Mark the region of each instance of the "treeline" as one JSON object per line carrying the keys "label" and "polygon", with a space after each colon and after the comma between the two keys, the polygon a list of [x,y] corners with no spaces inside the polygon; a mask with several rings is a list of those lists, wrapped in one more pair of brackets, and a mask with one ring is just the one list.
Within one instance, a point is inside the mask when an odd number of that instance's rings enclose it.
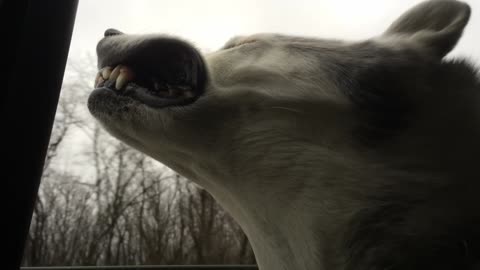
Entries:
{"label": "treeline", "polygon": [[[85,102],[90,86],[89,74],[80,68],[64,87],[58,110],[44,169],[44,173],[37,200],[25,249],[23,266],[79,265],[182,264],[251,264],[255,262],[249,242],[239,227],[206,191],[134,150],[113,139],[88,117],[85,111]],[[93,175],[86,180],[84,176],[72,173],[58,165],[62,158],[60,149],[67,147],[73,140],[68,135],[73,132],[84,132],[88,139],[82,143],[82,151],[77,155],[85,155],[83,167]]]}

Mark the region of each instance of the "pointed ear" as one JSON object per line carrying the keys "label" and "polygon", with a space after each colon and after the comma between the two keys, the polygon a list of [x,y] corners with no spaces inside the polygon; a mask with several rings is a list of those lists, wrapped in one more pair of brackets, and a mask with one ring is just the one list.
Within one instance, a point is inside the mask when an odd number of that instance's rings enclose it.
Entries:
{"label": "pointed ear", "polygon": [[465,3],[452,0],[431,0],[419,4],[406,12],[392,24],[383,35],[399,35],[403,37],[409,38],[432,50],[434,54],[442,58],[453,49],[460,38],[465,27],[469,19],[471,11],[469,6]]}

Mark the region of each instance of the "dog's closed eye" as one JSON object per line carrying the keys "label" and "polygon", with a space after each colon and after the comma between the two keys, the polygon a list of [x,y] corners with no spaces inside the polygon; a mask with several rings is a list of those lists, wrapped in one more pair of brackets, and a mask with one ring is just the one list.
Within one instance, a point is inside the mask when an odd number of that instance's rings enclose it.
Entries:
{"label": "dog's closed eye", "polygon": [[257,41],[256,39],[246,38],[233,38],[233,39],[227,42],[222,48],[222,50],[233,49],[231,48],[239,47],[239,46],[247,44],[256,42]]}

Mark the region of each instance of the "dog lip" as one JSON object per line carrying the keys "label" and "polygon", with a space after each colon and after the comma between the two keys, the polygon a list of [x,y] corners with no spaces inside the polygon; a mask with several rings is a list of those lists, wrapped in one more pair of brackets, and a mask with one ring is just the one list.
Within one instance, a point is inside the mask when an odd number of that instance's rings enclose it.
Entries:
{"label": "dog lip", "polygon": [[125,95],[142,103],[148,106],[155,108],[163,108],[171,106],[184,106],[189,105],[195,102],[201,95],[195,95],[192,97],[185,96],[173,97],[161,97],[155,96],[149,93],[149,91],[144,88],[140,87],[133,87],[130,91],[127,86],[127,92],[126,90]]}
{"label": "dog lip", "polygon": [[[139,40],[130,39],[132,46],[117,46],[117,43],[129,41],[127,35],[118,34],[125,37],[110,37],[110,34],[114,35],[118,32],[106,30],[107,37],[100,41],[97,47],[99,73],[110,67],[125,66],[135,74],[135,78],[129,78],[127,82],[122,82],[118,85],[124,87],[117,94],[128,96],[152,107],[161,108],[174,105],[187,105],[192,103],[204,93],[207,81],[207,69],[202,56],[193,46],[181,40],[173,38],[160,36],[149,39]],[[102,84],[95,83],[95,87],[103,87],[106,82]]]}
{"label": "dog lip", "polygon": [[112,97],[125,98],[131,99],[150,107],[158,109],[173,106],[186,106],[192,104],[204,94],[199,92],[195,93],[189,91],[179,92],[175,95],[170,95],[166,94],[162,97],[150,89],[139,85],[133,81],[129,82],[121,89],[116,89],[116,82],[112,80],[105,80],[98,84],[94,90],[96,92],[100,91],[101,92],[107,91],[112,94]]}

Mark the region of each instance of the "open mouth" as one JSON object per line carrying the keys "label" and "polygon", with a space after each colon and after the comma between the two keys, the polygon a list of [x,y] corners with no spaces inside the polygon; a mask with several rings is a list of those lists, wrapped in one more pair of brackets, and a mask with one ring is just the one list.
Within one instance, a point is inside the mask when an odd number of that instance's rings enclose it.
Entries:
{"label": "open mouth", "polygon": [[158,79],[154,77],[148,78],[142,78],[137,76],[135,71],[130,67],[123,65],[119,65],[114,68],[107,66],[103,68],[99,71],[95,80],[95,88],[99,90],[105,90],[112,91],[119,95],[130,97],[152,107],[163,107],[175,105],[186,105],[194,102],[203,93],[202,89],[194,88],[186,82],[178,82],[174,83]]}
{"label": "open mouth", "polygon": [[117,95],[131,98],[151,107],[160,108],[171,106],[184,106],[192,103],[202,96],[206,82],[206,74],[203,61],[197,52],[184,43],[169,39],[157,39],[140,48],[121,54],[114,54],[109,50],[104,52],[102,46],[99,55],[99,62],[101,67],[97,74],[95,81],[95,91],[109,91]]}

